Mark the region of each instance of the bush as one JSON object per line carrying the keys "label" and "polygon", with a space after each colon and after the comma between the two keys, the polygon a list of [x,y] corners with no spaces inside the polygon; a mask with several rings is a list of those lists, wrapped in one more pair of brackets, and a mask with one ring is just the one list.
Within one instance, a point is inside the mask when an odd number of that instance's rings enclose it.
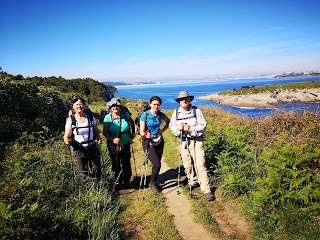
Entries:
{"label": "bush", "polygon": [[2,112],[0,119],[0,145],[4,145],[9,142],[13,141],[22,135],[22,133],[26,131],[30,132],[40,131],[44,128],[48,128],[52,131],[55,131],[64,129],[64,124],[68,109],[67,103],[60,97],[59,93],[48,90],[39,90],[35,85],[22,81],[13,81],[9,79],[1,79],[0,84],[0,108]]}
{"label": "bush", "polygon": [[[69,158],[66,146],[62,140],[62,136],[54,137],[43,134],[32,135],[24,135],[7,151],[5,161],[1,162],[0,205],[0,234],[3,238],[24,239],[119,239],[119,233],[116,222],[116,218],[118,210],[118,204],[113,200],[111,192],[102,184],[100,188],[89,178],[83,178],[78,173],[75,166],[70,168]],[[103,172],[103,183],[111,182],[108,167]],[[104,167],[107,162],[103,162]]]}
{"label": "bush", "polygon": [[246,209],[249,215],[256,221],[257,229],[256,236],[260,239],[316,239],[315,236],[319,236],[320,230],[319,220],[320,204],[319,175],[320,157],[320,119],[318,114],[310,112],[296,114],[292,112],[280,112],[276,115],[267,117],[263,119],[250,120],[227,114],[217,114],[217,111],[208,111],[209,121],[206,137],[206,154],[210,162],[216,162],[214,173],[215,183],[223,189],[225,195],[235,197],[243,195],[246,200]]}

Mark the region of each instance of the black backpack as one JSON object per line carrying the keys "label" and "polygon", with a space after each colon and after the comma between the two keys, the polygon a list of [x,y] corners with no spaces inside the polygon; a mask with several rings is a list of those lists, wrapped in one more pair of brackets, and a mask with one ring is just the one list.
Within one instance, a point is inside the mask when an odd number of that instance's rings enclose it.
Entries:
{"label": "black backpack", "polygon": [[[138,114],[138,115],[135,120],[134,122],[135,126],[135,133],[139,135],[140,133],[140,118],[143,113],[145,113],[151,108],[148,102],[141,102],[143,103],[139,103],[137,108]],[[147,116],[145,117],[148,117],[148,113]]]}

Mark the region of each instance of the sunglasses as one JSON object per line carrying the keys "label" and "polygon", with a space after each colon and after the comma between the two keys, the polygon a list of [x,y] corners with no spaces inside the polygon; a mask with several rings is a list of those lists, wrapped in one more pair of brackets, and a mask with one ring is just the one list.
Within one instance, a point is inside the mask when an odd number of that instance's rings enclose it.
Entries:
{"label": "sunglasses", "polygon": [[189,102],[190,100],[190,98],[188,97],[183,98],[179,99],[180,103],[182,101]]}

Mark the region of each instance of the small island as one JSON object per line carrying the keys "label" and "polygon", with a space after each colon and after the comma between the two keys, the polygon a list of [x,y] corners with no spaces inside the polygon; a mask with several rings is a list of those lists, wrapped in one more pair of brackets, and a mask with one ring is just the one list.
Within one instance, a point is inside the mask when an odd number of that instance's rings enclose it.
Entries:
{"label": "small island", "polygon": [[277,108],[276,104],[280,102],[291,102],[296,101],[307,102],[320,101],[320,80],[316,81],[308,82],[285,84],[260,86],[259,87],[251,86],[243,86],[243,88],[224,91],[217,94],[211,94],[200,97],[201,99],[214,101],[222,105],[240,107],[268,108]]}

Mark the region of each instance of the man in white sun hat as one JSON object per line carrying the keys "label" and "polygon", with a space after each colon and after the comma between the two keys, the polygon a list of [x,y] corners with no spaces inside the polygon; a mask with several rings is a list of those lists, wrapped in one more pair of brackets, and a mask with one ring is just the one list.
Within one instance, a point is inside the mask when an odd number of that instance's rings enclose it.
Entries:
{"label": "man in white sun hat", "polygon": [[200,109],[190,104],[195,97],[190,95],[187,91],[181,91],[175,100],[180,104],[180,107],[173,112],[169,126],[169,127],[175,136],[179,137],[179,147],[180,153],[183,163],[188,180],[187,186],[190,190],[199,184],[201,190],[209,201],[213,201],[215,198],[211,191],[205,163],[204,140],[203,135],[206,129],[206,121]]}

